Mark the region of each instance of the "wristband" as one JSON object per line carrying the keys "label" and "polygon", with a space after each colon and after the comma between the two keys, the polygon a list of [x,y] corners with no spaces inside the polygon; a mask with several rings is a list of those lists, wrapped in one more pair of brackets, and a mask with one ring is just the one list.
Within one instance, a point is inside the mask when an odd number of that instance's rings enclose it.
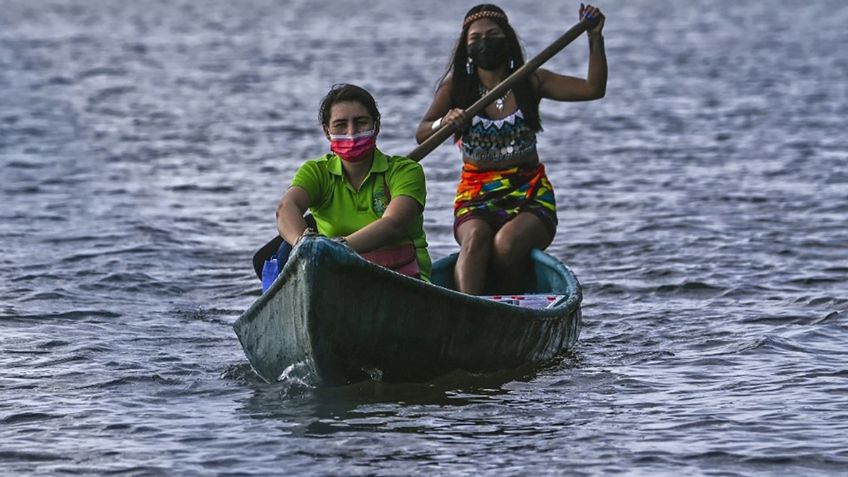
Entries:
{"label": "wristband", "polygon": [[432,130],[437,130],[441,127],[442,121],[443,118],[440,118],[433,122],[433,123],[431,127]]}

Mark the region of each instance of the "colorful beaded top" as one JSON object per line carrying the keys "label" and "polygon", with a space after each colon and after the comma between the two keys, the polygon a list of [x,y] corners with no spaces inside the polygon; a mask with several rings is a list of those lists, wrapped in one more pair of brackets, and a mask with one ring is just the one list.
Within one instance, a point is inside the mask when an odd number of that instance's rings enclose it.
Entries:
{"label": "colorful beaded top", "polygon": [[492,120],[478,116],[473,117],[469,130],[465,131],[461,139],[461,148],[464,155],[478,162],[494,162],[505,161],[526,156],[536,151],[536,133],[528,126],[520,109],[502,119]]}

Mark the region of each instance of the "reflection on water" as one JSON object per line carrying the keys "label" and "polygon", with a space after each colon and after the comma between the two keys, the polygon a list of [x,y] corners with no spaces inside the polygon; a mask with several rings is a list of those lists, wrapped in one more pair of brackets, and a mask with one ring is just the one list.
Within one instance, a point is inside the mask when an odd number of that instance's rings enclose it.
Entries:
{"label": "reflection on water", "polygon": [[[285,421],[289,424],[300,422],[298,426],[288,429],[297,436],[328,435],[358,431],[379,431],[387,426],[393,427],[396,420],[409,408],[432,409],[496,406],[511,394],[504,386],[510,383],[528,383],[541,373],[553,370],[562,371],[576,365],[576,358],[568,354],[558,358],[547,366],[536,369],[528,368],[484,374],[479,374],[457,371],[425,383],[396,384],[369,380],[349,385],[333,387],[313,387],[298,379],[285,379],[275,383],[266,383],[242,366],[233,367],[226,376],[241,380],[253,390],[253,396],[247,400],[242,410],[253,418]],[[422,422],[420,430],[406,421],[403,432],[426,432],[426,423]]]}

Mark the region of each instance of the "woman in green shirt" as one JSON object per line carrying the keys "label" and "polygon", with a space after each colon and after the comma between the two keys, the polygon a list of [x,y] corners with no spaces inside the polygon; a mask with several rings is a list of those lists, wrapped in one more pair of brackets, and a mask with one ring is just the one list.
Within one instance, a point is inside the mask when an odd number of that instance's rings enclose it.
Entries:
{"label": "woman in green shirt", "polygon": [[[380,114],[374,99],[369,92],[355,85],[341,84],[333,87],[322,101],[319,114],[324,134],[330,144],[331,153],[305,162],[298,170],[277,208],[277,230],[286,243],[295,245],[303,235],[315,232],[339,240],[367,258],[367,253],[412,244],[421,279],[429,280],[431,264],[423,227],[423,216],[426,194],[424,173],[420,164],[405,157],[384,155],[375,145],[380,129]],[[313,232],[307,225],[303,214],[310,211],[318,230]]]}

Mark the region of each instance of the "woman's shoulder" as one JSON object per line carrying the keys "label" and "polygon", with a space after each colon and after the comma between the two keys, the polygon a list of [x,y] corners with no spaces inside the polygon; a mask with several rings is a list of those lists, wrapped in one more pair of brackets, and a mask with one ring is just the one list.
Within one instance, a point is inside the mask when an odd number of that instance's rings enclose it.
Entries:
{"label": "woman's shoulder", "polygon": [[321,156],[308,159],[301,164],[301,168],[316,169],[323,170],[327,170],[332,159],[334,154],[329,153]]}
{"label": "woman's shoulder", "polygon": [[453,89],[453,72],[448,72],[438,83],[436,90],[436,94],[442,92],[446,93],[450,95]]}
{"label": "woman's shoulder", "polygon": [[306,180],[315,181],[321,181],[331,176],[331,160],[334,154],[326,154],[322,156],[309,159],[305,161],[298,167],[294,177],[294,182]]}
{"label": "woman's shoulder", "polygon": [[421,169],[422,167],[420,163],[409,158],[409,157],[402,155],[396,155],[392,156],[387,156],[387,162],[390,169],[399,169],[416,168]]}
{"label": "woman's shoulder", "polygon": [[545,79],[549,77],[551,73],[549,70],[543,68],[539,68],[527,77],[534,94],[538,97],[540,96],[541,86]]}
{"label": "woman's shoulder", "polygon": [[423,168],[420,163],[402,155],[398,155],[394,156],[387,156],[387,162],[388,166],[387,175],[389,178],[398,177],[408,177],[412,176],[417,177],[423,177]]}
{"label": "woman's shoulder", "polygon": [[305,163],[321,164],[325,164],[329,162],[334,156],[334,154],[332,153],[328,153],[321,156],[311,158],[305,161]]}

